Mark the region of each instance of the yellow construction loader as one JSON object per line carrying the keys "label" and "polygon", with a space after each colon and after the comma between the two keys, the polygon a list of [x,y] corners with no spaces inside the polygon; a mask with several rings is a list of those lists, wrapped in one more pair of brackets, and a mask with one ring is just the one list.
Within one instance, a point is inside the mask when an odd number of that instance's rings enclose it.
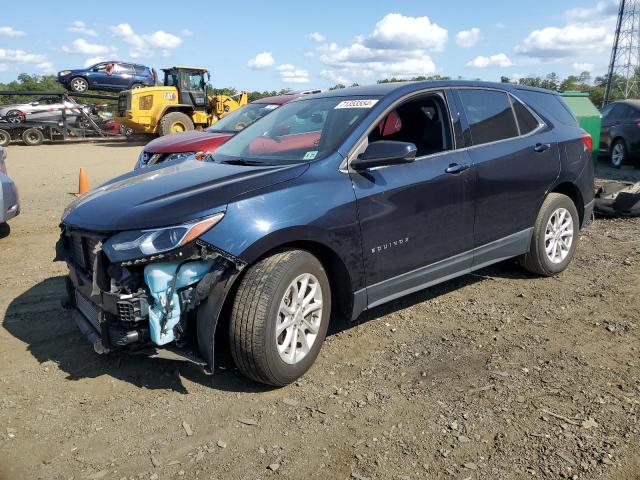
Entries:
{"label": "yellow construction loader", "polygon": [[248,100],[247,91],[236,96],[218,95],[208,95],[207,88],[208,71],[203,68],[178,66],[164,69],[164,85],[158,86],[138,88],[121,92],[119,96],[116,121],[138,133],[165,135],[196,129],[200,130],[211,125],[228,113],[247,104]]}

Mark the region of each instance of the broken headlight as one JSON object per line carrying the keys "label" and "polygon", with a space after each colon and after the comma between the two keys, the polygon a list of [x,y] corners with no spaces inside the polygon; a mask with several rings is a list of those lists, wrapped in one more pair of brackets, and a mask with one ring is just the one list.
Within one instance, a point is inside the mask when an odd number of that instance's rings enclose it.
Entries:
{"label": "broken headlight", "polygon": [[107,240],[103,245],[103,249],[112,262],[119,262],[170,251],[186,244],[198,237],[217,224],[224,216],[224,212],[220,212],[204,219],[171,227],[134,231],[127,231],[116,234]]}

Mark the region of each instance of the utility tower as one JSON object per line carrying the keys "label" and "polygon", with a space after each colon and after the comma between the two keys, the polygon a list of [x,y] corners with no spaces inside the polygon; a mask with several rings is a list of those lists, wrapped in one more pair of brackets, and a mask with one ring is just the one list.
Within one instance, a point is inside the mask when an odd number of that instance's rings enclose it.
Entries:
{"label": "utility tower", "polygon": [[639,80],[640,70],[640,0],[620,0],[614,40],[603,102],[603,106],[607,104],[615,91],[621,93],[624,98],[640,98],[640,84]]}

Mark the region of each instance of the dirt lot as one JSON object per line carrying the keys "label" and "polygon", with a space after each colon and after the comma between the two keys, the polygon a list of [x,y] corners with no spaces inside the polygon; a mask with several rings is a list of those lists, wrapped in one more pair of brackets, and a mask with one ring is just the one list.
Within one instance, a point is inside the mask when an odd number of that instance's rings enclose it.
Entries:
{"label": "dirt lot", "polygon": [[[557,278],[541,279],[524,274],[513,261],[505,262],[373,310],[354,323],[335,324],[315,367],[296,384],[280,389],[266,389],[242,378],[227,358],[213,377],[206,377],[187,364],[123,356],[97,357],[62,308],[64,265],[51,263],[60,215],[77,186],[78,168],[84,165],[92,185],[131,168],[141,146],[113,145],[56,145],[8,148],[8,170],[20,187],[24,211],[0,237],[0,478],[149,479],[182,478],[210,479],[327,478],[415,479],[422,478],[473,479],[567,478],[640,479],[640,220],[597,219],[581,236],[576,258],[569,270]],[[622,175],[640,177],[639,170],[623,170]]]}

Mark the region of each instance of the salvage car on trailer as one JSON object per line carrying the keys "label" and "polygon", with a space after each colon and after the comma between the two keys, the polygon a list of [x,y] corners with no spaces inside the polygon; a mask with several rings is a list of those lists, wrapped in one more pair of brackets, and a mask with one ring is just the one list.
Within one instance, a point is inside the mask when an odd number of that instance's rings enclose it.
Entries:
{"label": "salvage car on trailer", "polygon": [[316,360],[332,317],[355,318],[364,310],[508,258],[517,257],[524,268],[541,276],[554,276],[568,267],[579,241],[579,230],[591,217],[594,195],[590,140],[557,93],[518,85],[475,82],[437,81],[387,84],[338,90],[294,100],[252,124],[224,143],[207,160],[153,166],[115,178],[75,201],[63,214],[56,258],[68,263],[68,305],[77,324],[100,354],[119,349],[190,359],[213,373],[215,339],[228,343],[238,369],[250,378],[271,385],[286,385],[304,374]]}

